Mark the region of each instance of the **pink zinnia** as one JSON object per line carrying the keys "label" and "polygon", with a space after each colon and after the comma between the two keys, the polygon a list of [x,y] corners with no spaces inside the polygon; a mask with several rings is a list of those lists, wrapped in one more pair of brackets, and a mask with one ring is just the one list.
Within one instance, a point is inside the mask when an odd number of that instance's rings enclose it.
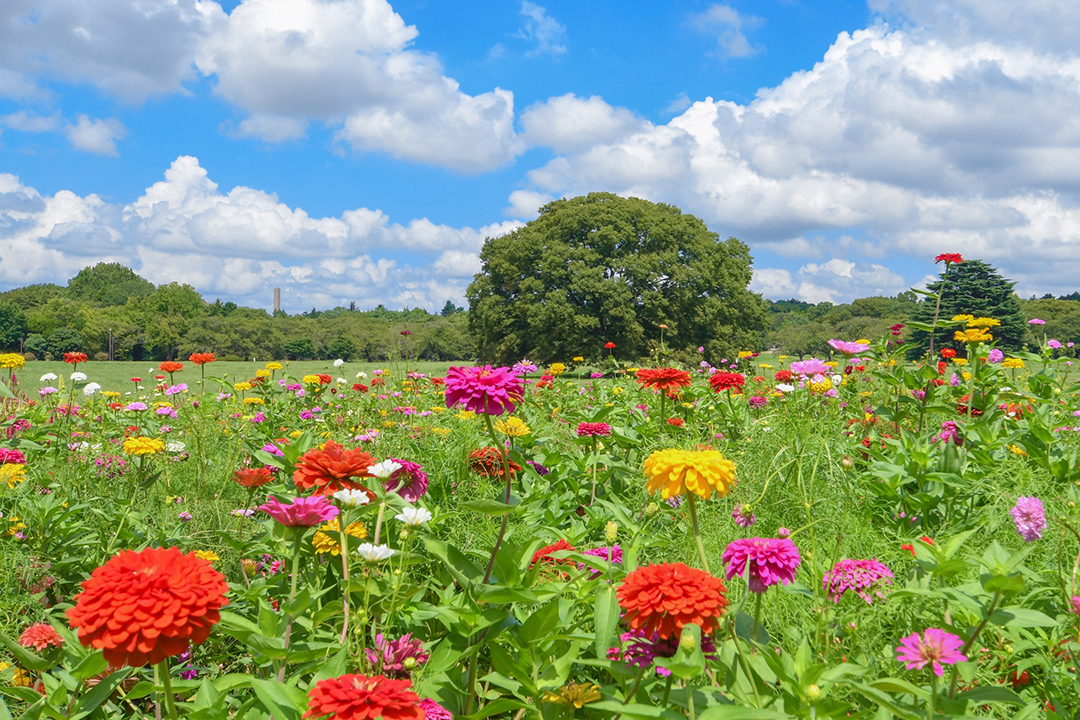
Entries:
{"label": "pink zinnia", "polygon": [[[375,648],[365,648],[365,654],[374,671],[387,677],[398,678],[408,678],[412,670],[425,663],[429,659],[429,655],[424,649],[420,640],[413,638],[411,633],[404,635],[393,641],[387,640],[383,634],[379,633],[376,637]],[[411,664],[405,661],[412,659]]]}
{"label": "pink zinnia", "polygon": [[492,415],[500,415],[506,412],[513,412],[523,395],[523,385],[519,376],[506,367],[493,368],[489,365],[481,367],[450,367],[445,382],[445,400],[448,408],[464,405],[466,409],[478,413]]}
{"label": "pink zinnia", "polygon": [[869,344],[831,339],[827,342],[833,349],[847,356],[859,355],[869,348]]}
{"label": "pink zinnia", "polygon": [[737,540],[729,544],[722,555],[722,559],[727,566],[725,574],[726,579],[746,575],[749,591],[762,594],[769,587],[778,583],[786,584],[794,580],[795,571],[802,560],[795,544],[790,539],[754,538]]}
{"label": "pink zinnia", "polygon": [[848,590],[853,591],[869,604],[872,604],[875,596],[884,600],[883,584],[891,584],[892,573],[887,566],[875,559],[854,560],[846,559],[836,563],[831,570],[824,575],[823,585],[829,597],[836,604]]}
{"label": "pink zinnia", "polygon": [[446,709],[433,700],[427,698],[420,701],[418,704],[425,714],[425,720],[453,720],[453,716],[451,712]]}
{"label": "pink zinnia", "polygon": [[609,424],[601,422],[594,423],[586,422],[581,422],[577,428],[577,435],[580,437],[605,436],[611,436],[612,427]]}
{"label": "pink zinnia", "polygon": [[30,626],[22,633],[18,639],[18,644],[24,647],[32,648],[40,652],[45,650],[50,647],[61,647],[64,641],[52,625],[45,623],[37,623]]}
{"label": "pink zinnia", "polygon": [[1016,525],[1017,531],[1026,542],[1032,542],[1041,538],[1042,531],[1047,527],[1044,508],[1042,502],[1034,497],[1020,497],[1010,513]]}
{"label": "pink zinnia", "polygon": [[816,358],[812,358],[808,360],[793,362],[790,366],[790,370],[797,374],[812,377],[816,375],[824,375],[832,369],[826,365],[824,361]]}
{"label": "pink zinnia", "polygon": [[896,648],[898,654],[897,661],[906,663],[907,669],[921,669],[928,664],[932,664],[933,672],[939,677],[943,676],[943,665],[967,661],[967,657],[959,652],[963,645],[962,638],[935,628],[926,629],[921,638],[918,632],[902,639],[900,647]]}
{"label": "pink zinnia", "polygon": [[1070,600],[1071,606],[1069,611],[1079,616],[1080,616],[1080,597],[1076,596],[1072,596]]}
{"label": "pink zinnia", "polygon": [[389,460],[402,466],[389,477],[383,484],[385,490],[395,492],[407,501],[414,503],[426,493],[428,486],[428,477],[420,464],[413,462],[396,458],[389,458]]}
{"label": "pink zinnia", "polygon": [[[623,561],[623,554],[620,545],[616,544],[612,546],[602,547],[582,551],[582,554],[600,558],[616,565],[621,565]],[[588,568],[590,572],[590,577],[594,578],[602,574],[602,571],[596,569],[580,563],[578,565],[579,569],[583,569]]]}
{"label": "pink zinnia", "polygon": [[322,496],[297,497],[291,504],[285,504],[271,496],[266,503],[258,508],[272,517],[281,524],[292,527],[311,527],[329,521],[338,515],[339,509]]}
{"label": "pink zinnia", "polygon": [[752,525],[756,522],[756,515],[751,511],[751,506],[742,504],[738,504],[733,508],[732,517],[738,526],[743,527],[748,527]]}
{"label": "pink zinnia", "polygon": [[15,449],[4,448],[0,448],[0,464],[27,464],[26,458],[23,452]]}

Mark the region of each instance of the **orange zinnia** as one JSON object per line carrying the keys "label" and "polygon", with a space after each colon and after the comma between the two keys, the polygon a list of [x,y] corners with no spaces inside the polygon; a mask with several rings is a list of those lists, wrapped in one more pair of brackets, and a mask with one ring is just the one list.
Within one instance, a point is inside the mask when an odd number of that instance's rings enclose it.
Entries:
{"label": "orange zinnia", "polygon": [[318,682],[308,692],[309,710],[303,715],[303,719],[336,720],[372,720],[377,717],[386,720],[424,720],[426,712],[419,706],[420,698],[411,688],[411,681],[407,679],[394,679],[379,675],[371,677],[358,674],[347,674],[339,677],[326,679]]}
{"label": "orange zinnia", "polygon": [[172,361],[164,361],[159,366],[160,371],[167,373],[174,373],[183,369],[183,363]]}
{"label": "orange zinnia", "polygon": [[663,391],[669,396],[684,387],[688,387],[691,383],[691,377],[689,372],[669,367],[654,369],[639,369],[636,374],[637,380],[642,386]]}
{"label": "orange zinnia", "polygon": [[189,356],[189,361],[198,366],[204,365],[204,364],[217,361],[213,353],[194,353]]}
{"label": "orange zinnia", "polygon": [[349,450],[329,439],[322,449],[310,450],[299,458],[296,464],[293,476],[294,483],[303,490],[314,488],[317,495],[329,495],[343,489],[365,489],[362,484],[351,479],[370,476],[369,469],[376,461],[370,454],[359,449]]}
{"label": "orange zinnia", "polygon": [[644,637],[650,637],[655,632],[662,639],[677,637],[686,624],[698,624],[704,633],[710,633],[718,626],[720,617],[729,603],[726,597],[726,588],[721,579],[681,563],[670,563],[639,567],[628,575],[617,591],[618,604],[625,610],[625,620],[633,630],[644,630]]}
{"label": "orange zinnia", "polygon": [[213,625],[220,620],[220,608],[227,604],[228,585],[223,575],[194,553],[183,554],[178,548],[147,548],[139,552],[123,551],[96,569],[82,585],[83,590],[75,599],[76,605],[66,613],[82,645],[101,649],[106,660],[113,665],[139,667],[148,664],[156,664],[168,657],[186,652],[191,644],[199,644],[206,640]]}
{"label": "orange zinnia", "polygon": [[274,479],[272,471],[266,467],[258,467],[256,468],[241,468],[233,472],[232,479],[239,485],[246,488],[257,488],[269,483]]}
{"label": "orange zinnia", "polygon": [[[484,477],[502,477],[506,473],[502,461],[504,452],[494,447],[483,447],[470,452],[470,462],[472,471]],[[507,460],[511,476],[521,471],[521,466],[514,462]]]}

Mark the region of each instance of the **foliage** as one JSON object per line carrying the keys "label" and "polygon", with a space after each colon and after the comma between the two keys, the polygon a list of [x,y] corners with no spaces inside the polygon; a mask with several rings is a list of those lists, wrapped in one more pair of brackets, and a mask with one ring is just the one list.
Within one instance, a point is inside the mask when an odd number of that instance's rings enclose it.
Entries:
{"label": "foliage", "polygon": [[144,298],[150,296],[155,290],[154,285],[120,263],[106,263],[102,262],[90,267],[86,267],[68,282],[66,295],[70,298],[108,306],[123,305],[131,298]]}
{"label": "foliage", "polygon": [[0,350],[18,350],[20,340],[25,336],[27,327],[25,314],[21,307],[9,301],[5,302],[0,301]]}
{"label": "foliage", "polygon": [[481,357],[509,364],[526,356],[542,363],[579,354],[594,358],[604,356],[604,343],[615,342],[615,358],[641,358],[661,348],[662,343],[677,352],[691,353],[703,345],[707,358],[730,356],[740,347],[757,346],[765,326],[764,307],[759,296],[746,290],[752,274],[748,247],[732,237],[723,242],[700,221],[672,206],[596,192],[587,196],[558,200],[541,208],[539,217],[516,231],[487,240],[481,252],[482,268],[466,292],[470,302],[469,323]]}

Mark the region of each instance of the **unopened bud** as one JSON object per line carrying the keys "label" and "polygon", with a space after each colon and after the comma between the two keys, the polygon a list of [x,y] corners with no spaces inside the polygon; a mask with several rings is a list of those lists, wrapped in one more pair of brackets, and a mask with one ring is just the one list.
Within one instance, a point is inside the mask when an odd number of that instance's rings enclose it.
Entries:
{"label": "unopened bud", "polygon": [[854,463],[853,459],[849,456],[844,456],[841,461],[842,467],[846,470],[850,470],[854,468]]}
{"label": "unopened bud", "polygon": [[258,563],[254,560],[248,559],[244,559],[241,561],[243,569],[246,573],[250,575],[255,573],[258,569]]}
{"label": "unopened bud", "polygon": [[409,536],[409,532],[407,528],[403,528],[399,533],[399,537],[402,539],[407,539]]}
{"label": "unopened bud", "polygon": [[821,689],[816,684],[812,684],[807,687],[806,692],[808,698],[811,703],[816,703],[821,700],[822,694]]}
{"label": "unopened bud", "polygon": [[402,662],[402,667],[407,670],[411,670],[415,667],[417,662],[415,657],[406,657]]}
{"label": "unopened bud", "polygon": [[618,530],[618,524],[613,521],[607,521],[605,528],[605,540],[610,544],[614,544],[617,538]]}
{"label": "unopened bud", "polygon": [[645,510],[646,514],[650,515],[654,515],[658,512],[660,508],[658,504],[654,502],[647,504]]}
{"label": "unopened bud", "polygon": [[780,527],[777,531],[778,538],[783,539],[789,538],[791,533],[790,529],[784,527]]}
{"label": "unopened bud", "polygon": [[697,646],[696,639],[689,632],[683,632],[680,638],[680,649],[691,653]]}

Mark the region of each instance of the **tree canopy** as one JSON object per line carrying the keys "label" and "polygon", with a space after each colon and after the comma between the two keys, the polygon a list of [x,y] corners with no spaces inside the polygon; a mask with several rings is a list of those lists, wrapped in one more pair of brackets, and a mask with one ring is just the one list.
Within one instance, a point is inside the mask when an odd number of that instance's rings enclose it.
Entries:
{"label": "tree canopy", "polygon": [[707,357],[729,357],[740,348],[757,347],[766,324],[765,306],[760,296],[747,290],[752,274],[748,247],[733,237],[723,241],[699,219],[672,206],[600,192],[580,197],[555,201],[543,207],[538,218],[508,235],[487,239],[481,253],[482,268],[466,292],[470,304],[469,321],[482,359],[508,363],[527,357],[539,362],[582,355],[595,358],[605,354],[604,344],[614,342],[616,358],[643,358],[661,342],[674,351],[688,353],[704,346]]}
{"label": "tree canopy", "polygon": [[120,263],[101,263],[84,268],[68,282],[67,295],[73,299],[97,303],[108,306],[124,305],[130,297],[141,298],[151,295],[155,289],[154,285]]}

